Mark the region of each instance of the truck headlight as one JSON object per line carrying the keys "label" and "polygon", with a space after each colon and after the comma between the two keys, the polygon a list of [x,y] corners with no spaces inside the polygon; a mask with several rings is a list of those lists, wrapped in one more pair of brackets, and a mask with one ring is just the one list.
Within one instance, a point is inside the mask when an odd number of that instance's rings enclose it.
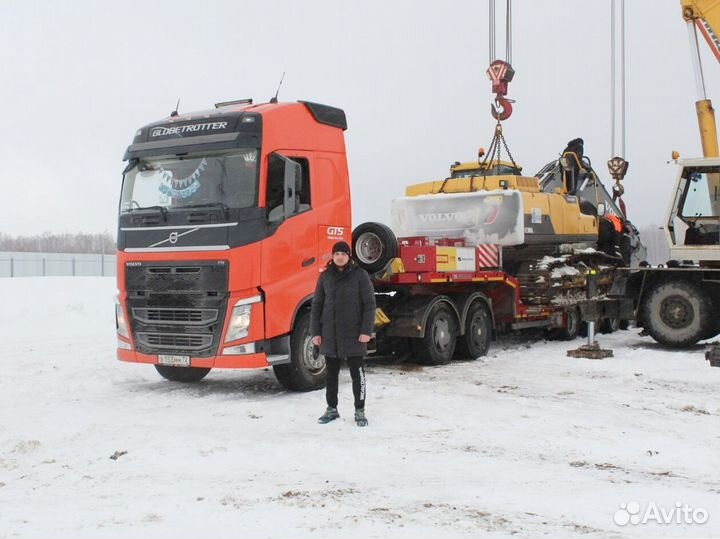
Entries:
{"label": "truck headlight", "polygon": [[233,308],[225,340],[225,342],[228,342],[240,339],[248,336],[251,318],[251,305],[241,305]]}
{"label": "truck headlight", "polygon": [[248,337],[251,320],[251,308],[252,304],[261,302],[263,298],[259,295],[246,298],[242,298],[236,302],[231,314],[226,335],[224,342],[229,342]]}
{"label": "truck headlight", "polygon": [[115,305],[116,323],[117,333],[125,338],[129,338],[129,333],[127,324],[122,306],[119,301],[118,297],[116,295],[115,300]]}

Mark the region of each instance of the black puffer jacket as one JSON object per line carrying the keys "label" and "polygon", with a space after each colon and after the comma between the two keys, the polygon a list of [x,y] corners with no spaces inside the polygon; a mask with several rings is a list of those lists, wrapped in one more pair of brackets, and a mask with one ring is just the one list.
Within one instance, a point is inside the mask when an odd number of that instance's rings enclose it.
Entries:
{"label": "black puffer jacket", "polygon": [[368,274],[351,259],[344,270],[340,271],[331,261],[324,272],[319,277],[312,303],[311,330],[313,336],[322,336],[320,351],[323,355],[335,357],[365,356],[367,349],[367,345],[358,341],[360,334],[372,335],[374,324],[376,306],[373,287]]}

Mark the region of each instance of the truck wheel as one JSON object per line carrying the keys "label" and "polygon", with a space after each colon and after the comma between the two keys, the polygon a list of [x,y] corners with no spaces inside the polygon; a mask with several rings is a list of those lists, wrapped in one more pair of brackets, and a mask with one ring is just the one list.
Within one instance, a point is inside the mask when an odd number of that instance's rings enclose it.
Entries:
{"label": "truck wheel", "polygon": [[325,359],[311,343],[312,336],[310,332],[310,312],[306,311],[298,316],[290,338],[290,363],[273,366],[274,373],[280,384],[288,390],[297,391],[310,391],[324,387],[326,378],[326,370]]}
{"label": "truck wheel", "polygon": [[391,229],[385,225],[373,222],[368,222],[360,225],[352,232],[352,250],[359,265],[369,273],[375,273],[384,268],[389,261],[397,256],[397,240]]}
{"label": "truck wheel", "polygon": [[492,330],[492,318],[486,306],[482,304],[478,303],[473,306],[468,314],[465,326],[465,334],[458,338],[455,357],[467,359],[476,359],[486,355],[490,345]]}
{"label": "truck wheel", "polygon": [[567,340],[565,341],[573,340],[578,336],[581,324],[580,314],[579,310],[575,308],[567,311],[565,315],[566,321],[565,326],[558,331],[556,338],[560,340]]}
{"label": "truck wheel", "polygon": [[423,338],[415,338],[411,340],[411,345],[413,354],[419,363],[429,365],[441,365],[449,363],[452,358],[455,349],[458,331],[455,316],[448,307],[441,304],[434,307],[429,315],[426,323],[425,334]]}
{"label": "truck wheel", "polygon": [[656,341],[667,346],[679,348],[694,344],[710,332],[710,327],[712,323],[712,303],[709,295],[693,282],[681,280],[673,280],[666,282],[660,283],[650,290],[641,307],[645,328]]}
{"label": "truck wheel", "polygon": [[171,381],[186,383],[191,383],[198,382],[207,376],[211,369],[209,368],[181,367],[154,364],[155,368],[160,375],[164,378]]}

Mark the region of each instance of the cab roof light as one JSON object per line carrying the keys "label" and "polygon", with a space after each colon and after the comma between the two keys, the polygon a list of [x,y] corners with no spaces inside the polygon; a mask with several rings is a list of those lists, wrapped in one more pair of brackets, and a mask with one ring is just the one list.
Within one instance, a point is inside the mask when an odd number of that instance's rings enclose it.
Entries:
{"label": "cab roof light", "polygon": [[215,108],[219,108],[233,105],[246,104],[252,104],[254,99],[250,98],[245,98],[247,99],[242,99],[236,100],[217,103],[215,104]]}

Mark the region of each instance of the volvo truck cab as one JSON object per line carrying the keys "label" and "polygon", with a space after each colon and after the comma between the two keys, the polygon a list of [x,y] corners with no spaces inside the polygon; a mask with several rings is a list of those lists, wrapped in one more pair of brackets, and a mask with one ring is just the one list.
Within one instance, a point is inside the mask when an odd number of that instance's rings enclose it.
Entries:
{"label": "volvo truck cab", "polygon": [[340,240],[350,241],[351,211],[344,133],[347,126],[343,110],[310,102],[254,104],[249,100],[217,104],[213,110],[172,116],[140,128],[126,152],[118,223],[117,301],[118,357],[121,361],[154,364],[161,376],[176,381],[199,381],[213,368],[254,368],[272,366],[279,381],[289,389],[308,390],[323,386],[325,363],[310,344],[309,319],[310,302],[319,270],[326,265],[332,244]]}

